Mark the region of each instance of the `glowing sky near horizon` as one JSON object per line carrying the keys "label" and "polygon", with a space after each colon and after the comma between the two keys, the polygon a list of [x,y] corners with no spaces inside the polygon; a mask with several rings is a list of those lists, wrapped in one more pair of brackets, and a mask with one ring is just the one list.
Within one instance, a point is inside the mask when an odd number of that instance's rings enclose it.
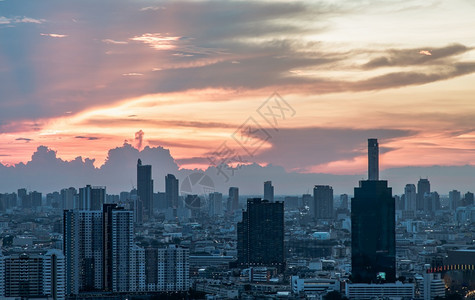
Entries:
{"label": "glowing sky near horizon", "polygon": [[[346,174],[363,173],[366,168],[366,138],[377,137],[382,148],[381,167],[448,165],[475,165],[475,30],[475,2],[468,0],[440,1],[347,0],[333,1],[146,1],[120,0],[116,1],[0,0],[0,162],[7,165],[28,161],[37,146],[44,145],[56,150],[59,157],[69,160],[79,156],[94,158],[98,167],[106,160],[107,150],[122,145],[125,141],[138,146],[135,133],[144,132],[140,146],[167,147],[182,168],[206,168],[209,164],[207,157],[224,143],[253,163],[281,165],[289,171]],[[270,135],[250,157],[233,138],[233,134],[250,116]],[[276,91],[296,113],[279,120],[275,129],[258,113],[258,109]]]}

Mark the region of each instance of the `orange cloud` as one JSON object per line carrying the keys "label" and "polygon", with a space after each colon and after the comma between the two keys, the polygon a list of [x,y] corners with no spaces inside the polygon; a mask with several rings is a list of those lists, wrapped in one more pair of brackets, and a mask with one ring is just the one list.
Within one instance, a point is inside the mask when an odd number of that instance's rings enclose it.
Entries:
{"label": "orange cloud", "polygon": [[432,55],[430,51],[426,50],[422,50],[418,53],[420,54],[428,56],[431,56]]}

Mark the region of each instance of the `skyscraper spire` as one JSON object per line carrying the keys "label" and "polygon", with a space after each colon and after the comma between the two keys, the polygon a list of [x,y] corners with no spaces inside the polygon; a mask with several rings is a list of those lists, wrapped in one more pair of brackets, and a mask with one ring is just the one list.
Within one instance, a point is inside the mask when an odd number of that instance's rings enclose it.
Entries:
{"label": "skyscraper spire", "polygon": [[368,180],[375,180],[375,181],[379,180],[379,152],[378,143],[377,139],[368,139]]}

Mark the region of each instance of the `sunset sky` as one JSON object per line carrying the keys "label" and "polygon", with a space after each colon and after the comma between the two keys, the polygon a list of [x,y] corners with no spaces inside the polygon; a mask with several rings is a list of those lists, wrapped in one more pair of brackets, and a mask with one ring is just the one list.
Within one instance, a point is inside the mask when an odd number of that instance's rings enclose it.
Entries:
{"label": "sunset sky", "polygon": [[[28,161],[37,147],[42,144],[54,150],[61,159],[71,160],[78,156],[94,158],[96,168],[102,165],[109,149],[120,146],[126,141],[138,148],[162,146],[169,149],[181,168],[206,168],[210,163],[209,157],[224,145],[239,154],[243,161],[284,166],[287,171],[356,174],[366,171],[366,138],[378,138],[381,146],[381,167],[475,165],[475,0],[432,1],[406,0],[245,1],[37,0],[0,0],[0,162],[7,165]],[[280,105],[285,110],[273,110]]]}

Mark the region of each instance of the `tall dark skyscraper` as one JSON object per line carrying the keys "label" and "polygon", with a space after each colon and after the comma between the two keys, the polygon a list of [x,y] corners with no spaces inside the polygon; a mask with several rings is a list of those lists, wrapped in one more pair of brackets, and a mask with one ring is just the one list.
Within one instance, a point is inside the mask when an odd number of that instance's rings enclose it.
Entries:
{"label": "tall dark skyscraper", "polygon": [[[392,189],[387,186],[387,181],[375,179],[378,172],[369,167],[370,173],[369,175],[373,180],[360,181],[360,186],[354,189],[354,197],[351,202],[352,242],[352,283],[389,282],[395,282],[396,273],[395,246],[395,200],[392,194]],[[370,151],[377,153],[377,140],[371,138],[368,143]],[[368,156],[370,160],[369,165],[374,157]]]}
{"label": "tall dark skyscraper", "polygon": [[229,188],[228,197],[228,208],[227,206],[228,213],[233,212],[239,208],[239,188],[237,187],[231,187]]}
{"label": "tall dark skyscraper", "polygon": [[377,140],[378,139],[368,139],[368,180],[379,180],[379,146]]}
{"label": "tall dark skyscraper", "polygon": [[153,186],[152,173],[152,169],[151,165],[142,165],[142,161],[138,158],[137,169],[137,194],[140,198],[143,204],[143,208],[145,217],[149,219],[153,216]]}
{"label": "tall dark skyscraper", "polygon": [[284,238],[284,202],[271,202],[257,198],[247,200],[247,211],[243,212],[242,221],[238,223],[237,227],[238,241],[238,264],[243,267],[254,266],[262,266],[275,267],[281,272],[285,267]]}
{"label": "tall dark skyscraper", "polygon": [[428,179],[422,179],[422,178],[418,181],[417,186],[417,192],[416,205],[416,209],[420,211],[424,210],[424,199],[426,194],[429,195],[430,193],[430,183]]}
{"label": "tall dark skyscraper", "polygon": [[315,219],[320,220],[327,220],[333,218],[333,190],[331,186],[325,185],[316,185],[314,188],[314,209],[315,209],[314,213]]}
{"label": "tall dark skyscraper", "polygon": [[179,182],[174,175],[170,174],[168,174],[165,178],[165,189],[167,208],[177,208],[179,199],[178,200],[179,195],[178,191],[179,187]]}
{"label": "tall dark skyscraper", "polygon": [[264,200],[267,200],[271,202],[274,202],[274,186],[272,185],[272,181],[267,181],[265,182],[264,183]]}

